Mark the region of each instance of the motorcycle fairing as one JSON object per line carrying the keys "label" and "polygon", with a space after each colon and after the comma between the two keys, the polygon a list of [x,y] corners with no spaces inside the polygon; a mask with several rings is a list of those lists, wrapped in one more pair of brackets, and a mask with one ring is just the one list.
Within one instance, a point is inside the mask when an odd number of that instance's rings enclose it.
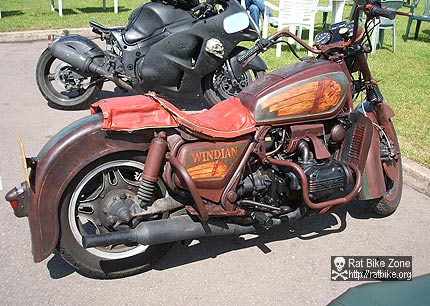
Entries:
{"label": "motorcycle fairing", "polygon": [[[377,199],[385,195],[384,169],[380,161],[381,157],[380,146],[379,131],[374,126],[371,145],[369,149],[362,177],[363,177],[363,186],[358,196],[359,200]],[[372,106],[367,102],[363,102],[357,107],[357,111],[361,113],[371,120],[377,127],[380,124],[377,119]],[[394,117],[394,112],[387,102],[383,102],[384,110],[387,119]]]}
{"label": "motorcycle fairing", "polygon": [[[202,95],[201,81],[224,63],[229,57],[240,41],[255,41],[259,35],[252,29],[248,29],[235,33],[227,34],[223,28],[223,21],[225,17],[244,10],[238,1],[230,1],[228,6],[219,14],[191,23],[189,21],[176,23],[166,26],[163,33],[166,37],[157,42],[152,43],[145,56],[136,61],[135,69],[138,81],[143,92],[153,91],[162,93],[171,99],[179,95],[188,99],[200,99]],[[224,55],[221,59],[206,51],[204,45],[212,38],[216,38],[221,42]],[[257,60],[253,62],[256,67],[263,67]],[[164,71],[169,71],[168,75]]]}
{"label": "motorcycle fairing", "polygon": [[189,132],[205,138],[226,139],[238,137],[255,131],[255,121],[248,109],[244,106],[238,98],[234,97],[223,101],[217,104],[210,109],[195,113],[184,112],[180,110],[167,101],[152,94],[106,99],[93,104],[91,110],[92,113],[102,112],[104,120],[103,128],[108,130],[127,131],[164,127],[175,127],[179,126]]}

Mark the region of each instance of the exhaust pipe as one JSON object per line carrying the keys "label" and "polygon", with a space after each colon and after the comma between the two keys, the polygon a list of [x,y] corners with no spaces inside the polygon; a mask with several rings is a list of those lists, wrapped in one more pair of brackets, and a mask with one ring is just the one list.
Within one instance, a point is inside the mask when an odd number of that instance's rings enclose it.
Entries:
{"label": "exhaust pipe", "polygon": [[83,236],[82,243],[85,248],[113,245],[118,244],[137,243],[145,245],[153,245],[177,241],[214,236],[239,235],[253,233],[257,232],[260,225],[256,224],[246,226],[231,223],[227,223],[219,219],[215,219],[204,222],[195,222],[187,215],[185,216],[180,216],[169,219],[156,220],[141,223],[135,229],[94,235]]}
{"label": "exhaust pipe", "polygon": [[68,36],[62,37],[49,46],[51,53],[54,57],[59,59],[84,72],[90,72],[104,77],[113,82],[118,86],[129,91],[135,91],[132,87],[121,79],[108,72],[103,66],[94,61],[94,57],[104,57],[103,51],[92,41],[84,37],[77,35],[72,35]]}

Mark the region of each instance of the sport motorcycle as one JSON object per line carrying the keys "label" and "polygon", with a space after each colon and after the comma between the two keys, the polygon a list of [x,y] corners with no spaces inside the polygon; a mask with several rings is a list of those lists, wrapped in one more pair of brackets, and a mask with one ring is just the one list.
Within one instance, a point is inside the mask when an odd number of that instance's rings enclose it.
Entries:
{"label": "sport motorcycle", "polygon": [[257,58],[245,66],[237,64],[236,58],[248,49],[238,45],[244,41],[256,41],[259,37],[259,31],[239,2],[235,0],[210,0],[194,6],[185,4],[186,0],[179,1],[151,2],[143,4],[133,11],[126,26],[109,28],[94,21],[90,22],[92,29],[109,48],[103,51],[94,41],[80,35],[50,36],[52,41],[39,58],[36,68],[36,78],[38,87],[44,98],[58,108],[71,110],[83,108],[96,101],[105,81],[113,81],[119,88],[132,93],[145,93],[152,90],[172,102],[184,105],[195,104],[199,107],[187,107],[191,109],[202,109],[201,105],[211,105],[235,95],[244,87],[257,78],[262,76],[267,67],[262,58]]}
{"label": "sport motorcycle", "polygon": [[[49,141],[36,157],[24,157],[29,174],[24,182],[9,191],[6,196],[17,217],[28,217],[35,263],[44,260],[55,250],[80,273],[89,277],[108,278],[122,277],[142,272],[169,250],[173,242],[213,236],[259,233],[283,223],[292,222],[310,214],[323,214],[356,199],[368,201],[375,212],[384,216],[392,214],[399,205],[402,192],[402,166],[400,149],[392,121],[394,114],[370,72],[366,56],[372,49],[368,45],[373,20],[379,16],[394,18],[396,13],[382,8],[376,0],[358,8],[353,23],[340,22],[316,36],[316,47],[311,46],[287,30],[282,30],[260,41],[236,60],[242,65],[274,45],[291,38],[316,55],[271,72],[244,88],[238,96],[224,100],[206,111],[190,112],[181,110],[155,93],[102,100],[90,106],[92,114],[66,127]],[[357,23],[361,11],[368,17],[364,28]]]}

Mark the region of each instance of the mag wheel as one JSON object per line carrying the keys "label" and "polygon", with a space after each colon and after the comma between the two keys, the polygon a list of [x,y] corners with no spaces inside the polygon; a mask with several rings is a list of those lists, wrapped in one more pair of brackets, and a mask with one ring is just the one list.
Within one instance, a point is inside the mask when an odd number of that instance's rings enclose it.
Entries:
{"label": "mag wheel", "polygon": [[101,77],[82,72],[68,64],[52,56],[50,50],[46,49],[39,58],[36,68],[36,79],[39,90],[45,99],[54,104],[61,109],[66,109],[70,110],[83,108],[95,101],[103,86],[103,80]]}
{"label": "mag wheel", "polygon": [[[62,257],[80,273],[88,277],[101,278],[115,278],[133,275],[147,270],[151,264],[167,252],[172,243],[151,246],[135,244],[110,245],[110,246],[85,249],[82,245],[82,236],[91,235],[134,228],[138,223],[168,217],[164,215],[159,215],[137,220],[132,217],[126,219],[123,215],[133,211],[140,175],[144,167],[145,157],[126,153],[122,153],[107,157],[94,162],[82,170],[72,181],[64,195],[60,212],[61,234],[58,247]],[[154,200],[166,196],[166,188],[160,179],[154,193]]]}
{"label": "mag wheel", "polygon": [[384,196],[378,199],[375,199],[370,201],[373,211],[378,214],[383,216],[387,216],[393,213],[397,208],[401,200],[403,180],[402,171],[402,163],[397,136],[391,120],[390,123],[383,133],[380,133],[382,165],[384,173],[384,178],[386,191]]}
{"label": "mag wheel", "polygon": [[264,71],[258,71],[249,69],[244,72],[239,79],[232,77],[230,72],[228,69],[226,64],[225,64],[215,71],[216,72],[211,73],[203,79],[203,85],[202,83],[205,98],[211,106],[216,104],[221,101],[229,98],[235,96],[242,91],[243,88],[247,86],[256,79],[260,78],[264,75]]}

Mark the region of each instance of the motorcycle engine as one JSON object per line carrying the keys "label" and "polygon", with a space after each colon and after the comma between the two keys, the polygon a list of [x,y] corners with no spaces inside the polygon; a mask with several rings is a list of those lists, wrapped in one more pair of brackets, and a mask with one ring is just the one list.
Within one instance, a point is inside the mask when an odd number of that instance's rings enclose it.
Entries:
{"label": "motorcycle engine", "polygon": [[[301,182],[297,174],[289,169],[280,169],[280,171],[270,168],[266,169],[260,169],[248,175],[242,182],[238,191],[239,197],[251,197],[260,202],[278,207],[283,205],[287,205],[292,200],[296,200],[302,189]],[[314,160],[311,162],[305,163],[298,163],[303,169],[307,177],[309,198],[314,202],[322,201],[334,194],[338,194],[346,190],[353,183],[353,177],[351,172],[345,164],[339,161],[329,160],[318,163]]]}
{"label": "motorcycle engine", "polygon": [[353,182],[352,174],[347,165],[339,161],[329,159],[329,160],[322,163],[311,162],[306,164],[298,164],[303,168],[308,180],[309,198],[314,201],[325,199],[331,195],[342,192]]}

